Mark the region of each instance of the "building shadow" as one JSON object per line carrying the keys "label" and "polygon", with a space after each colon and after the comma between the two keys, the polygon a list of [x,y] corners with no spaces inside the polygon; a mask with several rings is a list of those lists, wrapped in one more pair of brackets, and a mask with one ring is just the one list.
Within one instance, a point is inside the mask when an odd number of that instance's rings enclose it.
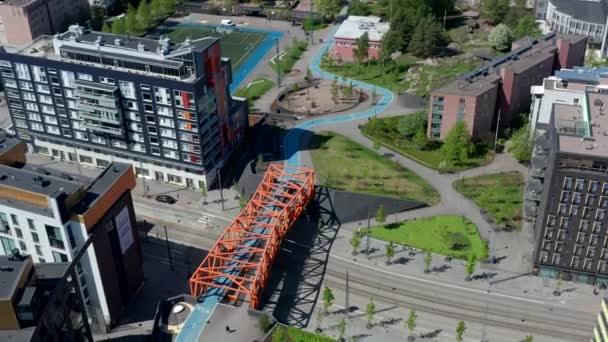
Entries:
{"label": "building shadow", "polygon": [[309,205],[304,213],[289,232],[283,242],[279,253],[271,270],[271,275],[262,298],[261,310],[272,313],[279,322],[299,327],[306,327],[309,323],[316,304],[319,300],[323,280],[332,244],[336,237],[340,224],[334,210],[334,205],[328,188],[318,186],[315,193],[315,198]]}

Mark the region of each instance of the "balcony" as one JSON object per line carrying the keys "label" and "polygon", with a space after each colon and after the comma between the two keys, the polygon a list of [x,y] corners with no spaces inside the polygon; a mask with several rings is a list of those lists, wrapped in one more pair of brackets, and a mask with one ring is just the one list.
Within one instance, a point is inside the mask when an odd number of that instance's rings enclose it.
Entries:
{"label": "balcony", "polygon": [[124,133],[124,129],[121,127],[116,127],[105,125],[101,123],[97,123],[89,121],[84,121],[83,123],[82,121],[82,126],[92,131],[105,133],[122,136]]}

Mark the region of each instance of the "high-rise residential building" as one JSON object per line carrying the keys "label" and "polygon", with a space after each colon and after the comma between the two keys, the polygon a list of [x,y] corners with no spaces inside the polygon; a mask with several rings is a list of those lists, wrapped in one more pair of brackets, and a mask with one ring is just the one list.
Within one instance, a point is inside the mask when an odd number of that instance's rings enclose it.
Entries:
{"label": "high-rise residential building", "polygon": [[219,41],[211,37],[175,43],[165,37],[155,40],[88,31],[74,24],[67,32],[50,37],[44,36],[22,49],[0,48],[0,68],[10,111],[17,136],[27,142],[29,150],[67,161],[106,168],[113,161],[133,164],[138,176],[195,188],[206,188],[215,181],[218,171],[244,135],[247,125],[247,108],[245,100],[231,98],[228,88],[231,81],[231,65],[229,59],[221,58]]}
{"label": "high-rise residential building", "polygon": [[[526,213],[531,217],[535,217],[535,236],[537,244],[535,255],[535,272],[542,276],[563,278],[593,284],[597,282],[608,282],[608,184],[608,118],[605,107],[608,102],[608,82],[600,77],[599,84],[589,84],[562,80],[555,78],[545,80],[544,86],[547,91],[542,97],[535,97],[533,108],[542,108],[543,112],[535,115],[535,143],[526,194]],[[538,101],[544,102],[538,106]]]}
{"label": "high-rise residential building", "polygon": [[131,164],[111,163],[96,179],[87,179],[63,173],[54,174],[47,170],[25,164],[24,143],[12,138],[0,137],[0,255],[11,255],[16,248],[22,254],[30,254],[35,263],[73,262],[89,238],[93,239],[92,245],[76,263],[79,285],[92,322],[92,328],[101,331],[119,321],[121,313],[128,301],[143,284],[143,259],[130,190],[135,187],[135,176]]}
{"label": "high-rise residential building", "polygon": [[464,121],[471,134],[475,138],[487,141],[494,139],[497,124],[500,128],[509,127],[514,114],[530,112],[530,87],[541,83],[544,78],[550,76],[556,68],[567,67],[583,64],[586,38],[581,36],[573,36],[557,37],[552,33],[537,39],[526,38],[513,43],[512,51],[485,64],[475,71],[468,73],[445,85],[432,91],[429,100],[427,135],[431,138],[443,139],[457,121]]}
{"label": "high-rise residential building", "polygon": [[56,263],[34,264],[31,256],[15,253],[8,256],[0,256],[0,313],[0,340],[18,342],[58,341],[75,342],[93,342],[93,338],[82,293],[78,282],[78,276],[75,265],[70,263]]}
{"label": "high-rise residential building", "polygon": [[9,44],[19,46],[29,43],[36,38],[42,35],[51,35],[58,32],[62,32],[71,24],[84,14],[88,13],[89,9],[89,3],[85,0],[6,0],[0,2],[0,44]]}

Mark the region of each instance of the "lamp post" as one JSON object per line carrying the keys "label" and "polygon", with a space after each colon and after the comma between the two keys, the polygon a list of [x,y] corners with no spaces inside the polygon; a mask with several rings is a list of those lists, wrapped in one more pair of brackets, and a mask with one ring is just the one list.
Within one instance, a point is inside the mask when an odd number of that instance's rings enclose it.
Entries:
{"label": "lamp post", "polygon": [[223,190],[222,186],[220,169],[218,167],[217,172],[219,185],[220,195],[222,210],[225,211],[224,203]]}

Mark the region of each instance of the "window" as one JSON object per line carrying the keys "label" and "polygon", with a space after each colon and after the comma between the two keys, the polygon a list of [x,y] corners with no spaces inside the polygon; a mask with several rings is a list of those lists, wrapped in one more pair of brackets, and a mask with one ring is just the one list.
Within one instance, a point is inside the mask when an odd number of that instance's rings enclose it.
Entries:
{"label": "window", "polygon": [[54,262],[58,263],[61,262],[68,262],[68,258],[67,255],[53,251],[52,254],[53,254]]}
{"label": "window", "polygon": [[177,183],[182,183],[182,180],[180,176],[173,175],[169,174],[167,174],[169,183],[170,182]]}
{"label": "window", "polygon": [[566,177],[565,176],[564,181],[563,189],[568,190],[570,190],[572,188],[573,180],[571,177]]}
{"label": "window", "polygon": [[160,149],[156,147],[152,147],[151,149],[151,153],[154,155],[160,155]]}
{"label": "window", "polygon": [[154,87],[154,93],[156,104],[171,105],[171,95],[169,89],[165,88]]}
{"label": "window", "polygon": [[119,80],[119,82],[118,80],[120,90],[123,97],[131,99],[136,99],[135,90],[135,88],[133,82],[131,82]]}
{"label": "window", "polygon": [[[40,257],[39,258],[39,263],[46,263],[46,260],[44,258]],[[37,245],[36,247],[38,247]]]}
{"label": "window", "polygon": [[151,102],[152,101],[152,97],[151,93],[145,92],[141,92],[143,101],[147,101]]}
{"label": "window", "polygon": [[553,257],[553,264],[555,265],[559,265],[561,261],[561,255],[559,254],[554,254]]}
{"label": "window", "polygon": [[194,108],[194,100],[192,94],[192,93],[184,91],[174,90],[174,98],[175,106],[186,108],[190,108],[188,109]]}
{"label": "window", "polygon": [[599,182],[597,181],[591,181],[590,184],[588,193],[594,194],[598,192],[597,191],[599,187]]}
{"label": "window", "polygon": [[19,240],[19,242],[20,250],[24,252],[27,252],[27,248],[26,245],[24,241]]}
{"label": "window", "polygon": [[584,233],[587,232],[589,226],[589,222],[586,220],[581,220],[580,224],[579,231]]}
{"label": "window", "polygon": [[110,84],[114,85],[115,84],[115,80],[111,78],[104,77],[100,77],[99,79],[100,83]]}
{"label": "window", "polygon": [[154,112],[154,110],[152,104],[145,103],[144,106],[144,110],[147,112]]}
{"label": "window", "polygon": [[23,238],[23,234],[21,229],[20,228],[16,228],[15,226],[15,232],[17,237],[19,238]]}
{"label": "window", "polygon": [[13,225],[18,226],[19,226],[19,224],[18,217],[14,214],[9,215],[11,216],[11,220],[13,224]]}
{"label": "window", "polygon": [[35,66],[31,66],[34,80],[37,82],[47,83],[48,82],[45,69],[44,67]]}
{"label": "window", "polygon": [[575,189],[580,192],[584,191],[585,183],[585,179],[579,178],[578,178],[576,182],[576,186]]}
{"label": "window", "polygon": [[579,213],[578,212],[579,207],[577,206],[572,206],[570,210],[570,216],[575,216]]}
{"label": "window", "polygon": [[106,167],[110,165],[110,162],[106,160],[97,158],[99,159],[96,159],[96,163],[98,167],[106,168]]}
{"label": "window", "polygon": [[156,127],[148,126],[148,132],[152,134],[157,134],[157,130]]}
{"label": "window", "polygon": [[48,85],[36,84],[36,89],[38,93],[50,94],[51,92],[50,87]]}
{"label": "window", "polygon": [[25,80],[31,80],[30,72],[28,66],[25,64],[19,63],[15,63],[15,69],[17,74],[17,78]]}
{"label": "window", "polygon": [[35,231],[36,229],[34,222],[32,219],[28,218],[27,220],[29,229]]}
{"label": "window", "polygon": [[150,136],[152,137],[149,137],[150,144],[157,145],[159,144],[159,139],[156,137]]}
{"label": "window", "polygon": [[87,163],[92,164],[93,162],[93,161],[92,157],[81,155],[78,157],[80,158],[80,162],[85,163]]}
{"label": "window", "polygon": [[58,228],[53,226],[47,225],[45,225],[45,229],[51,246],[60,249],[65,249],[65,246],[62,239],[61,230]]}
{"label": "window", "polygon": [[12,250],[16,248],[15,242],[12,239],[4,237],[0,237],[0,238],[4,252],[5,255],[11,255]]}
{"label": "window", "polygon": [[83,73],[77,73],[77,77],[79,80],[92,81],[93,81],[93,79],[92,75]]}
{"label": "window", "polygon": [[42,251],[41,246],[37,245],[35,245],[35,248],[37,255],[41,256],[43,255]]}

